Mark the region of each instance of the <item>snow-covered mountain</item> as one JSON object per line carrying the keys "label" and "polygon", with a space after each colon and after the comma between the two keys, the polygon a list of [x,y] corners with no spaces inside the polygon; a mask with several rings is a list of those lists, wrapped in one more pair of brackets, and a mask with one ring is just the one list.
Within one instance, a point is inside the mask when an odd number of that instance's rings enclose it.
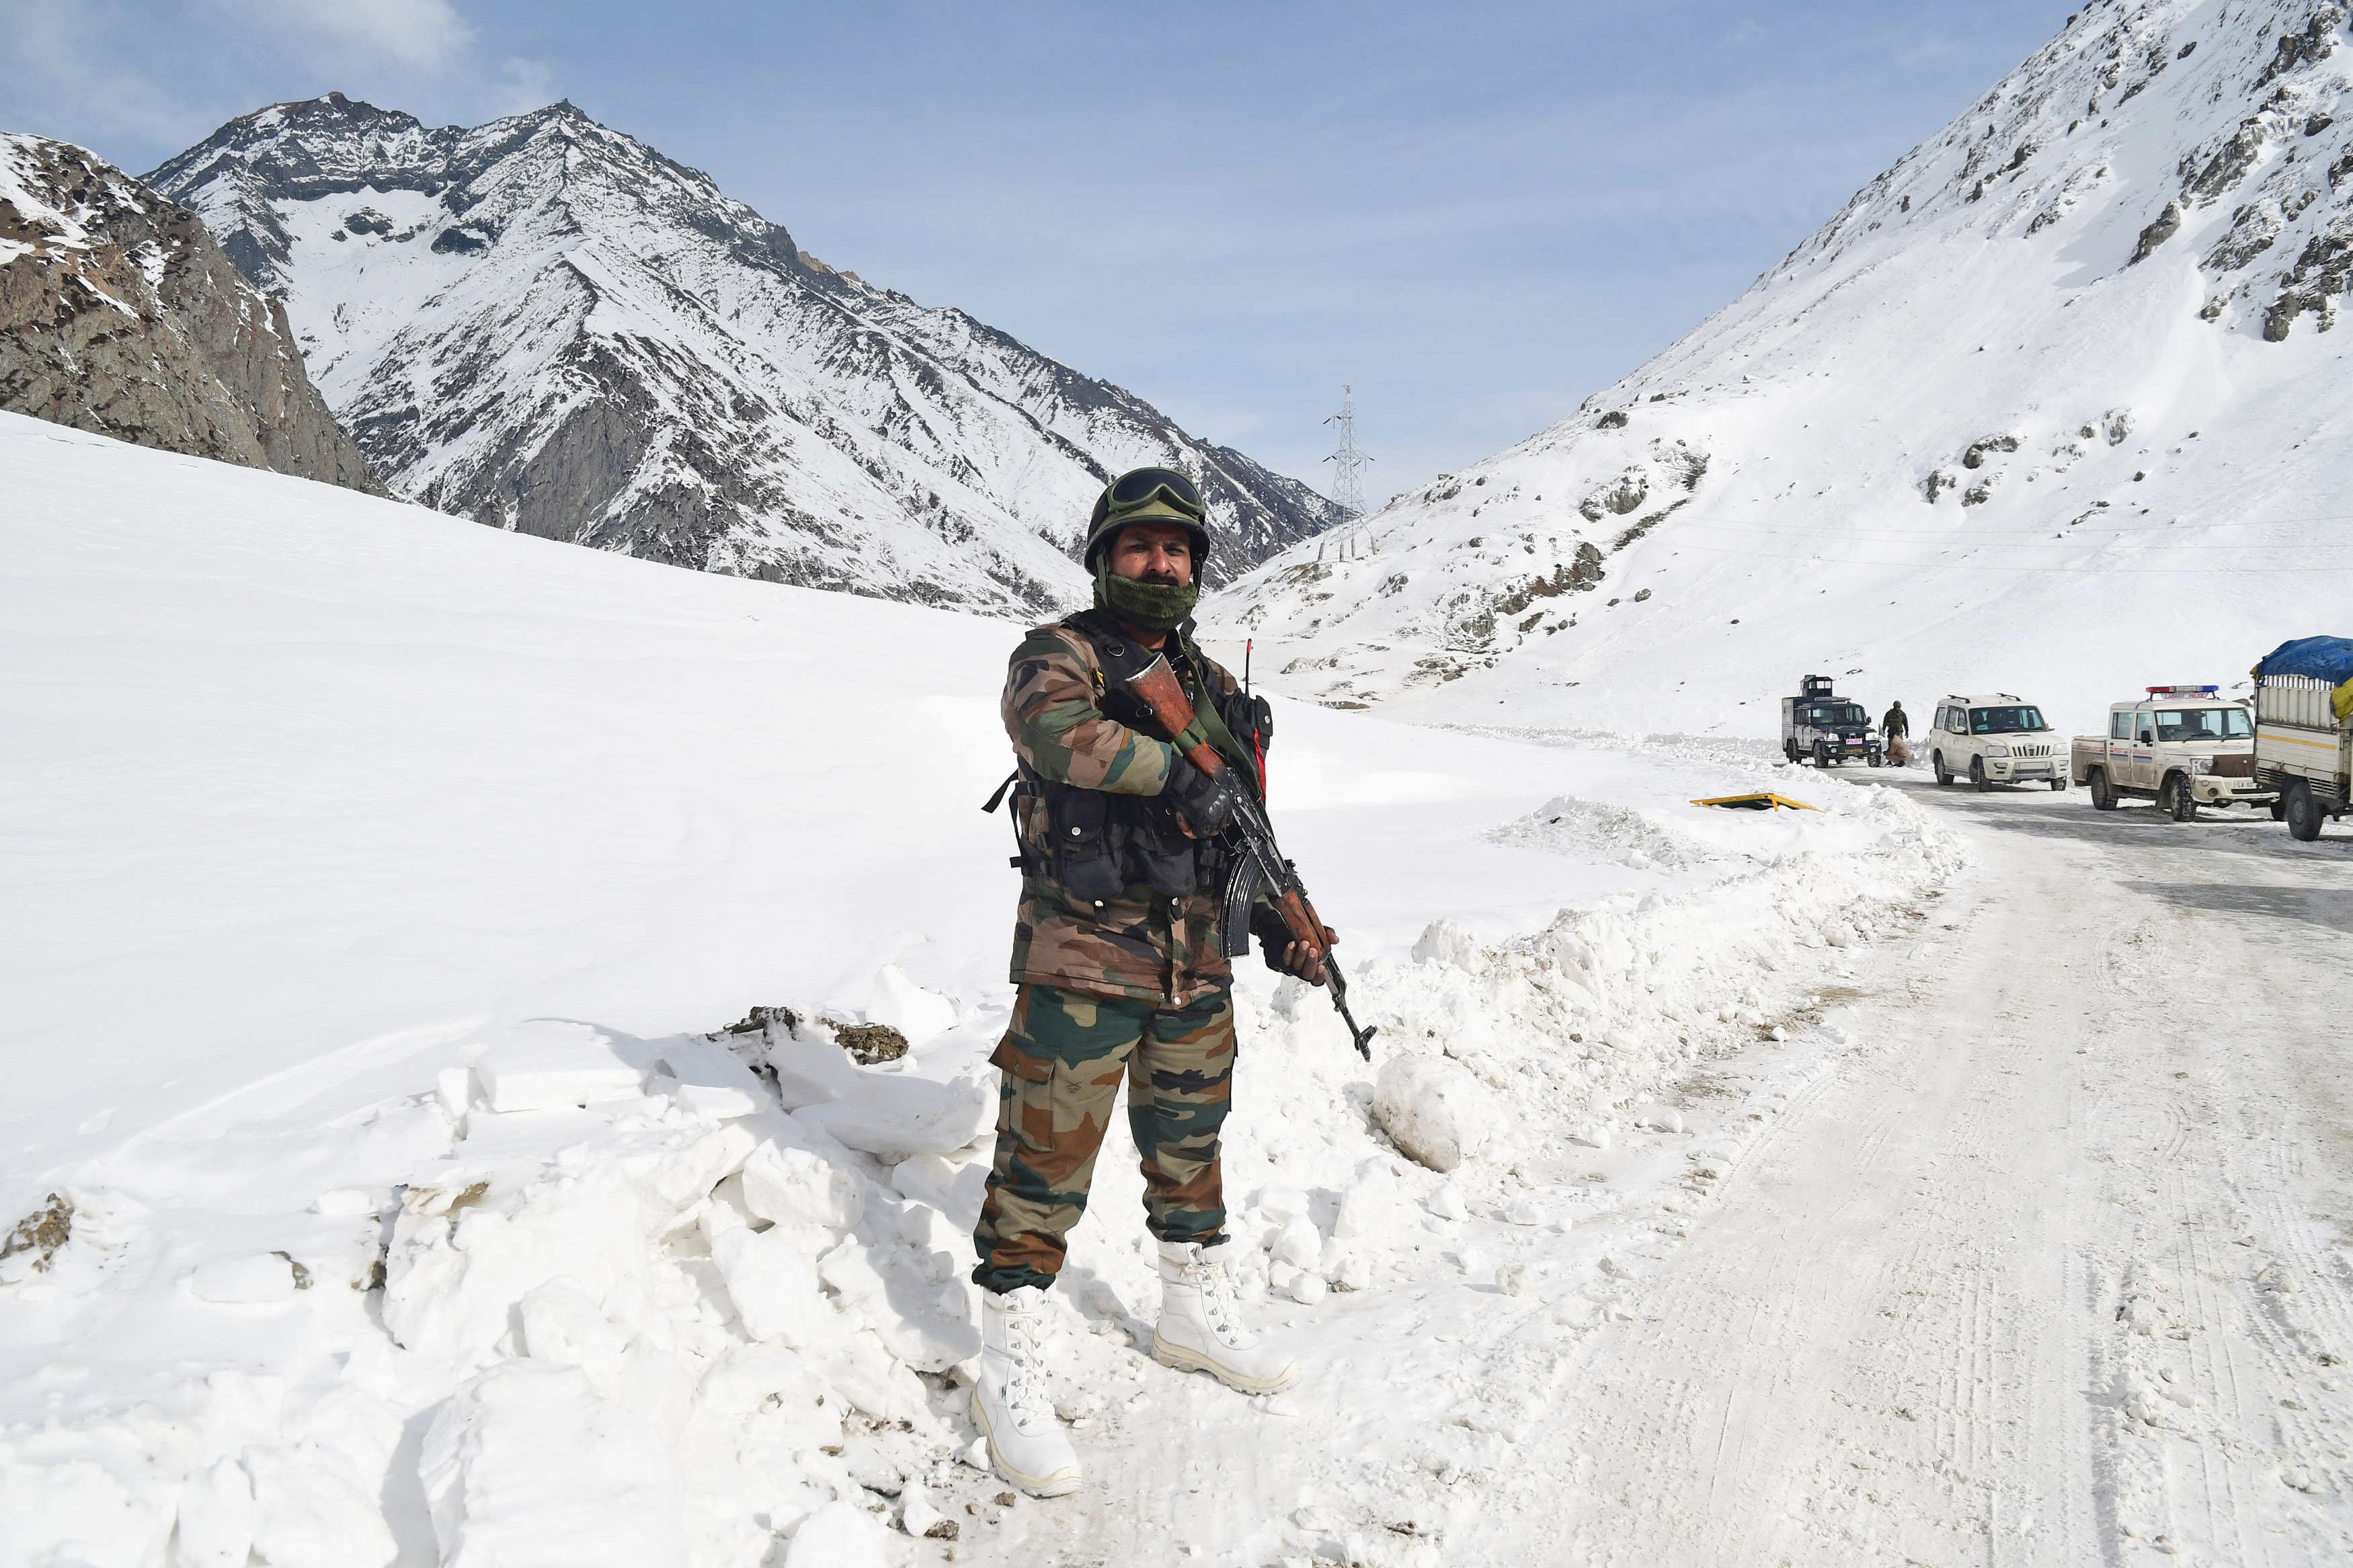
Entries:
{"label": "snow-covered mountain", "polygon": [[2353,111],[2340,119],[2353,54],[2342,47],[2343,7],[2305,0],[2104,0],[1852,201],[1733,304],[1567,419],[1514,448],[1397,500],[1345,538],[1293,545],[1221,602],[1228,626],[1257,634],[1261,668],[1328,701],[1388,703],[1402,713],[1568,726],[1761,729],[1758,707],[1812,670],[1838,674],[1874,704],[1899,695],[1917,712],[1943,690],[2032,691],[2072,720],[2151,681],[2235,679],[2285,635],[2342,628],[2353,572],[2348,341],[2332,333],[2353,274]]}
{"label": "snow-covered mountain", "polygon": [[382,494],[362,457],[310,382],[283,310],[244,279],[195,216],[82,148],[32,135],[0,134],[0,407],[137,444],[314,479]]}
{"label": "snow-covered mountain", "polygon": [[238,118],[149,177],[204,216],[248,278],[288,306],[321,388],[398,495],[490,524],[701,569],[932,603],[1012,611],[1070,601],[1084,585],[1069,554],[1107,476],[1145,462],[1178,465],[1197,474],[1230,546],[1229,573],[1323,527],[1328,507],[1307,487],[1189,436],[1130,392],[1085,377],[955,309],[933,309],[824,264],[712,182],[563,104],[471,129],[441,128],[332,94]]}

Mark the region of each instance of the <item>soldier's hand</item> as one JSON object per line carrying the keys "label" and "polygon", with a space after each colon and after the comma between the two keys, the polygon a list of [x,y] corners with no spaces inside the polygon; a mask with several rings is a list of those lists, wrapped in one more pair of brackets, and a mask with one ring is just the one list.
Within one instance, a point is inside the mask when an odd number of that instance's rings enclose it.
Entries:
{"label": "soldier's hand", "polygon": [[1206,773],[1183,758],[1177,758],[1173,765],[1164,790],[1182,813],[1187,827],[1197,837],[1212,837],[1229,826],[1240,794],[1229,769],[1213,775]]}
{"label": "soldier's hand", "polygon": [[[1282,967],[1311,985],[1323,985],[1325,976],[1321,953],[1314,951],[1306,943],[1293,940],[1288,944]],[[1324,950],[1336,944],[1336,932],[1327,927],[1324,929]]]}

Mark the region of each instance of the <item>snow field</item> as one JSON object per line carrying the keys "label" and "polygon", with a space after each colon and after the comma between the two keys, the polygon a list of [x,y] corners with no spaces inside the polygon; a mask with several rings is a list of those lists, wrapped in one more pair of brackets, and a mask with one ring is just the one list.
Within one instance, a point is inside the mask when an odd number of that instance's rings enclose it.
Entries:
{"label": "snow field", "polygon": [[[1740,1153],[1742,1125],[1718,1113],[1803,1083],[1831,981],[1956,863],[1952,840],[1894,792],[1841,787],[1717,745],[1586,746],[1418,731],[1285,702],[1272,769],[1275,819],[1335,921],[1379,1061],[1358,1060],[1323,996],[1243,963],[1227,1186],[1250,1294],[1311,1365],[1300,1390],[1254,1402],[1147,1361],[1157,1286],[1124,1118],[1114,1121],[1053,1308],[1066,1332],[1056,1384],[1096,1489],[1067,1508],[1015,1502],[973,1463],[961,1371],[976,1346],[966,1273],[987,1148],[1011,888],[1000,824],[972,810],[1006,767],[994,707],[1008,625],[685,573],[512,536],[324,488],[0,418],[0,482],[25,503],[5,521],[5,811],[12,921],[3,1215],[24,1216],[0,1269],[0,1563],[849,1563],[1021,1552],[1038,1533],[1099,1531],[1172,1431],[1225,1436],[1261,1469],[1217,1549],[1276,1555],[1361,1536],[1361,1561],[1429,1559],[1542,1390],[1494,1340],[1526,1312],[1566,1334],[1599,1319],[1657,1233]],[[1822,806],[1813,814],[1713,813],[1683,803],[1767,784]],[[908,1054],[862,1067],[835,1039],[851,1023],[897,1027]],[[1346,1396],[1371,1376],[1398,1392],[1377,1431]],[[1408,1159],[1392,1131],[1452,1142],[1450,1172]],[[1385,1498],[1417,1510],[1405,1534],[1369,1521]],[[793,1015],[710,1037],[754,1003]],[[1757,1087],[1692,1097],[1692,1073]]]}

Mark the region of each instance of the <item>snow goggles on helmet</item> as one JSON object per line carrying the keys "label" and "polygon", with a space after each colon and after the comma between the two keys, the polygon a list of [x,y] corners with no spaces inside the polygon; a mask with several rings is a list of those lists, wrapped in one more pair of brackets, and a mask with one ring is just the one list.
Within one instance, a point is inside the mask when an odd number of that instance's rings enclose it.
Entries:
{"label": "snow goggles on helmet", "polygon": [[1197,522],[1205,519],[1206,507],[1193,481],[1181,472],[1163,468],[1144,468],[1119,476],[1097,499],[1090,525],[1091,533],[1110,521],[1144,509],[1157,500]]}

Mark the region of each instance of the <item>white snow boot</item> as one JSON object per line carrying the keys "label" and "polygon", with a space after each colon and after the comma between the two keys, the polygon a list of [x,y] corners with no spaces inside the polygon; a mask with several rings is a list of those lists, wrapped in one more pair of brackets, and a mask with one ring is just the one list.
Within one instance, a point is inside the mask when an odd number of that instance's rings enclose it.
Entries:
{"label": "white snow boot", "polygon": [[1250,1394],[1272,1393],[1296,1383],[1301,1371],[1294,1356],[1264,1342],[1244,1324],[1230,1265],[1239,1245],[1229,1239],[1210,1248],[1196,1244],[1160,1243],[1158,1251],[1164,1299],[1152,1349],[1155,1360],[1180,1370],[1208,1372],[1235,1389]]}
{"label": "white snow boot", "polygon": [[1034,1286],[1002,1294],[985,1291],[980,1377],[971,1393],[971,1416],[987,1441],[994,1468],[1005,1479],[1036,1497],[1055,1497],[1076,1490],[1082,1480],[1075,1451],[1058,1421],[1048,1393],[1043,1364],[1047,1327],[1044,1292]]}

